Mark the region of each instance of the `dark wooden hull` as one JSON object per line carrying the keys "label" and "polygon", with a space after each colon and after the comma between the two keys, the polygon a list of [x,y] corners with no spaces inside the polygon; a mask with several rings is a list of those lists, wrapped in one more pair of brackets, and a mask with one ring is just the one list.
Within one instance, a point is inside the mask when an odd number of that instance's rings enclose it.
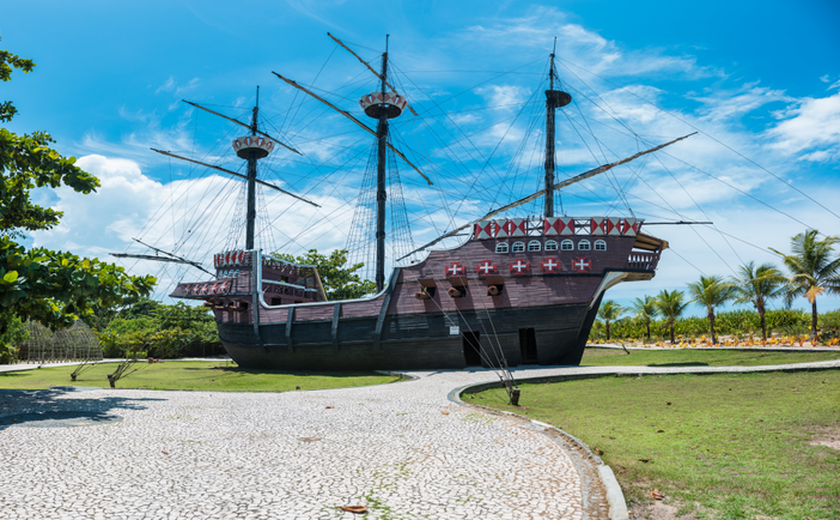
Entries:
{"label": "dark wooden hull", "polygon": [[325,301],[316,272],[307,266],[298,266],[269,258],[256,251],[225,254],[216,282],[180,284],[172,296],[205,300],[215,311],[220,338],[231,357],[243,368],[281,370],[394,370],[435,369],[528,364],[578,365],[605,290],[619,282],[652,279],[663,243],[649,236],[633,235],[575,235],[558,237],[571,246],[565,251],[552,235],[529,235],[524,238],[471,239],[456,249],[431,252],[423,262],[395,269],[385,290],[372,297],[345,301]]}
{"label": "dark wooden hull", "polygon": [[[598,307],[589,310],[586,304],[523,309],[511,308],[487,312],[464,312],[459,317],[458,333],[451,334],[450,319],[442,313],[394,316],[386,318],[381,338],[377,343],[371,333],[376,327],[377,318],[358,318],[341,320],[335,342],[331,339],[332,321],[295,323],[287,343],[284,324],[260,325],[260,339],[255,336],[253,325],[246,324],[219,323],[219,334],[228,353],[242,367],[278,370],[367,370],[456,369],[471,366],[498,366],[502,354],[510,366],[530,363],[548,365],[578,365]],[[480,348],[479,356],[472,352],[473,338],[477,338]],[[527,333],[533,331],[533,349],[529,353]]]}

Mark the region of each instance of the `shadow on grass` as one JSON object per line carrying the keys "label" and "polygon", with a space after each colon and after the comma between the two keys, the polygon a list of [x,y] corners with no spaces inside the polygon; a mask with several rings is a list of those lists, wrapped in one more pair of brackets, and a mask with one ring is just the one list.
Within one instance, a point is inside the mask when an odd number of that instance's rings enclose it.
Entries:
{"label": "shadow on grass", "polygon": [[700,366],[709,366],[709,363],[699,362],[685,362],[681,363],[657,363],[645,365],[651,367],[677,367]]}
{"label": "shadow on grass", "polygon": [[[258,369],[248,369],[237,367],[228,367],[221,366],[214,367],[210,370],[221,370],[227,372],[254,375],[281,375],[301,377],[315,376],[316,377],[334,377],[339,378],[360,377],[379,376],[384,375],[374,372],[327,372],[295,371],[272,370]],[[190,368],[189,370],[202,370],[198,369]]]}
{"label": "shadow on grass", "polygon": [[67,399],[58,399],[59,396],[82,393],[88,389],[73,387],[54,387],[48,390],[8,390],[0,389],[0,431],[13,425],[29,427],[58,427],[81,426],[112,423],[123,419],[114,411],[119,410],[143,410],[147,408],[137,401],[161,401],[166,399],[148,398],[132,398],[116,397],[94,398],[74,397]]}

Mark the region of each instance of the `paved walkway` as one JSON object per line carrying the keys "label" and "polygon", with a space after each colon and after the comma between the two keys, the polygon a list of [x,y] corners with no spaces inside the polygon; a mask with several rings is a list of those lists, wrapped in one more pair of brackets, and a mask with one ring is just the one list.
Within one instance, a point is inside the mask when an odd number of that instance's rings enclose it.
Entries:
{"label": "paved walkway", "polygon": [[[0,511],[8,518],[177,519],[330,519],[355,517],[337,510],[337,506],[365,505],[371,513],[367,518],[502,519],[608,519],[606,492],[598,475],[600,461],[560,435],[546,435],[540,426],[515,417],[495,415],[451,401],[447,395],[458,387],[495,379],[493,371],[479,370],[410,373],[418,379],[389,385],[335,390],[268,393],[167,392],[120,389],[55,389],[47,391],[0,391],[0,479]],[[516,370],[517,379],[611,373],[650,374],[721,371],[756,371],[769,367],[656,367],[541,367]],[[840,368],[840,361],[803,364],[813,368]],[[45,427],[59,425],[92,424],[80,427]]]}

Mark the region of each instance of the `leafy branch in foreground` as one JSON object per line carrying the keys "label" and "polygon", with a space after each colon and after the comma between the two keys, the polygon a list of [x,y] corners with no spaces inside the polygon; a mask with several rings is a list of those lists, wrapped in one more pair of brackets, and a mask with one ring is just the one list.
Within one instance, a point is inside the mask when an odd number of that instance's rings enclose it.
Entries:
{"label": "leafy branch in foreground", "polygon": [[[31,195],[34,189],[67,186],[80,193],[88,194],[100,186],[97,178],[75,166],[75,157],[64,157],[49,146],[54,140],[46,132],[37,132],[27,135],[19,135],[0,127],[0,339],[13,322],[33,320],[53,329],[67,327],[77,319],[92,312],[92,308],[118,306],[128,296],[149,295],[156,280],[150,276],[129,276],[121,267],[94,259],[81,258],[68,252],[54,251],[44,248],[28,249],[17,242],[24,232],[51,229],[59,223],[62,212],[34,204]],[[31,71],[36,64],[6,51],[0,51],[0,81],[10,81],[13,70]],[[10,121],[17,111],[10,101],[0,104],[0,121]]]}

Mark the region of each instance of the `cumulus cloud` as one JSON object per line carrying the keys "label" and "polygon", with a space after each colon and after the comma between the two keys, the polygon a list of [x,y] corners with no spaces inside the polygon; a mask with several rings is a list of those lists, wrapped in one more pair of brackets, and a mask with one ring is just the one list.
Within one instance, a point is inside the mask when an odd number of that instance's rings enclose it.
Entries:
{"label": "cumulus cloud", "polygon": [[776,113],[779,123],[768,131],[768,135],[773,141],[772,148],[787,154],[797,154],[803,152],[802,159],[813,161],[828,161],[840,158],[840,92],[831,96],[822,98],[805,98]]}

